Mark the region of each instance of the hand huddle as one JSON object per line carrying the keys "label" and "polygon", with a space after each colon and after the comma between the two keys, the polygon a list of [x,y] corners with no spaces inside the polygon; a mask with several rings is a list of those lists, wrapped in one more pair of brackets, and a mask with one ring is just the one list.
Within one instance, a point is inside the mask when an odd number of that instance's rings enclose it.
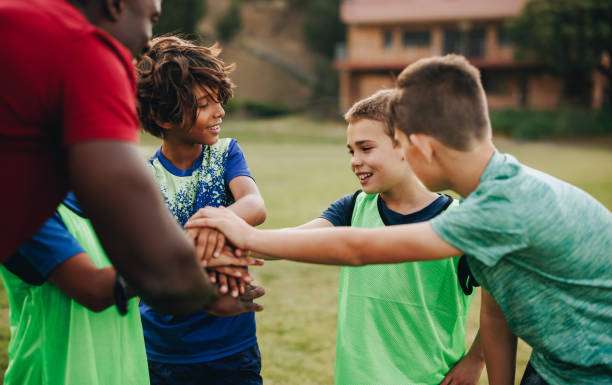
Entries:
{"label": "hand huddle", "polygon": [[241,301],[250,301],[263,295],[265,291],[262,287],[251,285],[253,278],[247,270],[247,266],[260,266],[264,264],[263,260],[250,257],[250,251],[237,248],[232,245],[220,231],[212,228],[199,226],[197,219],[210,216],[209,208],[201,210],[190,219],[186,231],[187,236],[193,241],[196,248],[196,255],[200,261],[201,268],[205,268],[211,282],[222,296],[230,296]]}

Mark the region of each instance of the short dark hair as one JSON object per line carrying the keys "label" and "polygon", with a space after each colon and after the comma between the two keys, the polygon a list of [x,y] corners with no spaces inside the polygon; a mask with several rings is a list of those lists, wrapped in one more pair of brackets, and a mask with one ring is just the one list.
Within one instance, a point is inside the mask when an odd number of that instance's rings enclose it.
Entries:
{"label": "short dark hair", "polygon": [[233,85],[227,75],[234,69],[234,65],[226,65],[218,56],[221,51],[217,43],[210,47],[203,47],[177,36],[162,36],[152,40],[150,50],[142,56],[136,67],[138,88],[137,92],[139,116],[144,130],[155,136],[163,138],[167,129],[161,127],[159,123],[170,123],[173,127],[188,129],[193,125],[197,117],[198,103],[194,92],[197,87],[205,86],[215,91],[218,95],[210,95],[217,101],[224,104],[233,96]]}
{"label": "short dark hair", "polygon": [[395,131],[393,126],[389,124],[388,113],[388,104],[392,95],[394,94],[394,90],[388,89],[381,90],[366,98],[358,101],[344,114],[345,121],[350,124],[362,119],[368,119],[378,121],[384,124],[385,129],[385,133],[395,141]]}
{"label": "short dark hair", "polygon": [[485,93],[481,83],[480,72],[461,55],[447,55],[442,57],[433,57],[420,60],[410,65],[401,72],[397,80],[397,89],[389,103],[389,124],[407,135],[415,133],[424,133],[432,136],[451,148],[463,151],[469,150],[474,139],[483,139],[490,131],[490,124]]}

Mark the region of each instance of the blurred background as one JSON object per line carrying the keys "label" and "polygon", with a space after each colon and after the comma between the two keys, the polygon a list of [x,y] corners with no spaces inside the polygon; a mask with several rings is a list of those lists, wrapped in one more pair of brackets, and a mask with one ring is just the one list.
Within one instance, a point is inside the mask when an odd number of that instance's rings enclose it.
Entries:
{"label": "blurred background", "polygon": [[[207,46],[220,41],[224,61],[238,64],[231,77],[236,85],[235,97],[227,104],[222,136],[238,138],[267,205],[268,218],[261,228],[293,227],[317,217],[330,203],[360,187],[350,170],[342,114],[354,102],[382,88],[392,87],[394,78],[406,66],[422,57],[452,53],[462,54],[480,69],[490,108],[495,144],[501,151],[513,153],[521,162],[549,173],[587,191],[607,207],[612,208],[612,107],[610,57],[612,50],[612,0],[174,0],[163,0],[163,14],[154,34],[180,33]],[[332,384],[336,329],[336,304],[339,268],[269,260],[265,266],[252,269],[257,283],[266,287],[267,293],[260,301],[267,309],[257,315],[259,343],[262,351],[263,375],[266,384]],[[0,291],[0,370],[5,371],[8,336],[8,306],[4,292]],[[478,329],[479,295],[477,291],[468,324],[468,345]],[[530,349],[521,342],[517,360],[517,385],[529,357]],[[142,156],[151,156],[159,145],[158,139],[142,134]],[[485,372],[478,384],[488,384]]]}

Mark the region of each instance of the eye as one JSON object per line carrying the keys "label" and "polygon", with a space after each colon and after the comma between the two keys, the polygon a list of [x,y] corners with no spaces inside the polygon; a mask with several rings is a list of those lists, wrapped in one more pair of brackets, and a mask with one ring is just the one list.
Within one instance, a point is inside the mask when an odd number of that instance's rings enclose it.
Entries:
{"label": "eye", "polygon": [[198,108],[203,109],[207,108],[208,107],[208,103],[204,104],[202,104],[198,105]]}
{"label": "eye", "polygon": [[365,147],[361,147],[361,149],[363,152],[367,152],[371,150],[374,147],[368,146],[363,146]]}
{"label": "eye", "polygon": [[354,151],[351,149],[349,149],[348,152],[351,156],[352,155],[354,154]]}

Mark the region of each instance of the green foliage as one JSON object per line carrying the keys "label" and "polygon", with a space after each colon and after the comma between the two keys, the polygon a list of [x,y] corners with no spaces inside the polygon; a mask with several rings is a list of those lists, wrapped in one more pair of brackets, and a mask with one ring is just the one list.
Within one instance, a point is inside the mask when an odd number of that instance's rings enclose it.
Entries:
{"label": "green foliage", "polygon": [[578,109],[562,109],[548,111],[526,110],[503,110],[491,112],[491,123],[494,130],[518,139],[563,138],[585,136],[607,135],[612,134],[612,109],[606,109],[599,111],[594,111]]}
{"label": "green foliage", "polygon": [[516,46],[517,59],[535,59],[545,64],[565,79],[565,96],[578,95],[587,99],[591,73],[600,63],[602,52],[612,52],[612,1],[608,0],[529,0],[518,17],[509,23],[511,36]]}
{"label": "green foliage", "polygon": [[242,27],[242,20],[241,5],[240,0],[232,0],[230,5],[228,9],[224,15],[217,21],[216,25],[216,29],[220,40],[225,41],[231,41],[236,35]]}
{"label": "green foliage", "polygon": [[255,101],[245,101],[241,103],[242,107],[242,110],[246,115],[254,117],[273,117],[287,115],[291,112],[290,109],[283,105],[279,104],[266,103]]}
{"label": "green foliage", "polygon": [[162,13],[158,23],[154,26],[154,35],[157,36],[169,33],[179,33],[189,35],[193,35],[197,33],[197,23],[205,16],[207,9],[207,0],[164,0],[162,3]]}
{"label": "green foliage", "polygon": [[307,5],[306,16],[304,24],[305,35],[308,45],[315,51],[331,59],[333,57],[336,44],[345,40],[345,26],[340,20],[339,14],[340,0],[309,0]]}

